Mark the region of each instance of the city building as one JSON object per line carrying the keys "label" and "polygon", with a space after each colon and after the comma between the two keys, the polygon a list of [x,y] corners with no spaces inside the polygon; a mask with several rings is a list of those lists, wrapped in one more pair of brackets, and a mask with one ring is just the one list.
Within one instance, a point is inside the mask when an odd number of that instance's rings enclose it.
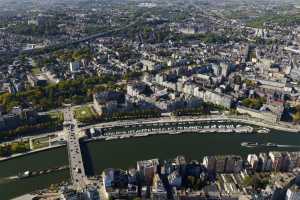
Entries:
{"label": "city building", "polygon": [[152,190],[151,195],[151,199],[167,199],[167,192],[163,183],[159,175],[157,174],[155,174],[153,178]]}
{"label": "city building", "polygon": [[69,67],[70,67],[70,71],[73,73],[81,71],[80,70],[80,63],[76,61],[74,62],[70,62]]}
{"label": "city building", "polygon": [[286,193],[286,197],[285,200],[299,200],[300,198],[300,188],[298,186],[294,186],[290,188],[289,187]]}
{"label": "city building", "polygon": [[273,168],[273,163],[271,157],[266,153],[260,153],[259,156],[259,162],[261,162],[261,171],[265,171],[267,172],[272,170]]}
{"label": "city building", "polygon": [[47,84],[47,80],[44,76],[40,75],[34,75],[36,76],[29,74],[27,76],[28,81],[32,87],[41,86],[46,86]]}
{"label": "city building", "polygon": [[250,165],[253,170],[257,171],[259,167],[259,160],[256,154],[249,154],[247,158],[247,161]]}
{"label": "city building", "polygon": [[100,116],[101,115],[105,113],[106,113],[110,114],[116,111],[120,111],[120,110],[124,109],[125,97],[126,96],[122,93],[113,91],[104,91],[106,92],[102,92],[94,94],[93,99],[93,106]]}
{"label": "city building", "polygon": [[159,160],[157,159],[152,159],[150,160],[138,161],[137,164],[137,170],[142,172],[143,176],[144,176],[147,183],[151,183],[156,172],[157,172],[157,168],[159,164]]}
{"label": "city building", "polygon": [[287,153],[285,152],[269,152],[269,155],[272,161],[272,168],[273,170],[278,172],[279,171],[288,171],[290,162],[290,159]]}

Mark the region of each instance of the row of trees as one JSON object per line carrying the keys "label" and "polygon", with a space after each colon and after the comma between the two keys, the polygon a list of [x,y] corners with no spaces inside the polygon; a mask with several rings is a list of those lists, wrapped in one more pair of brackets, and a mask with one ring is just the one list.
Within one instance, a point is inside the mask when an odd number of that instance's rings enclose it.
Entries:
{"label": "row of trees", "polygon": [[209,114],[210,109],[208,108],[198,108],[194,109],[179,109],[173,112],[172,111],[172,115],[177,116],[190,116],[201,115],[205,115]]}
{"label": "row of trees", "polygon": [[104,121],[108,121],[121,120],[129,119],[146,118],[151,118],[160,117],[161,115],[161,111],[157,109],[158,110],[150,110],[136,109],[136,110],[125,112],[118,112],[110,114],[105,114],[100,118]]}
{"label": "row of trees", "polygon": [[106,113],[100,116],[98,115],[88,115],[87,117],[83,118],[80,119],[80,122],[86,124],[90,124],[104,122],[108,121],[121,120],[133,119],[144,118],[156,118],[161,116],[161,111],[159,110],[150,110],[134,109],[136,110],[126,112],[122,112]]}
{"label": "row of trees", "polygon": [[4,145],[0,146],[0,157],[5,157],[9,156],[13,154],[26,152],[30,150],[30,147],[28,142],[15,142],[17,143],[7,144],[9,145]]}
{"label": "row of trees", "polygon": [[172,112],[172,115],[177,116],[187,116],[204,115],[209,115],[211,111],[222,111],[227,109],[221,106],[216,105],[209,103],[202,102],[199,106],[200,107],[194,108],[190,108],[178,109]]}
{"label": "row of trees", "polygon": [[43,132],[50,131],[48,132],[62,129],[63,124],[63,120],[61,117],[53,118],[47,115],[47,116],[40,117],[36,123],[32,123],[22,122],[22,124],[18,127],[17,128],[3,131],[0,132],[0,141],[4,141],[24,136],[31,135],[40,134],[42,130]]}
{"label": "row of trees", "polygon": [[80,120],[81,123],[88,124],[98,123],[102,122],[118,120],[136,119],[141,118],[151,118],[160,117],[161,115],[161,111],[159,110],[152,110],[134,109],[136,110],[126,112],[122,112],[106,113],[102,114],[101,116],[97,115],[90,115]]}

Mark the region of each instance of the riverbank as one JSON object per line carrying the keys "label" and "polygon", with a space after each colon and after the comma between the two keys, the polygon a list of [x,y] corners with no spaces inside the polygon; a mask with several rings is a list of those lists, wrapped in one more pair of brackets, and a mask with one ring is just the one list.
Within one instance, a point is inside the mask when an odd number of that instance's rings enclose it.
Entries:
{"label": "riverbank", "polygon": [[[263,127],[281,131],[289,132],[294,133],[299,133],[300,131],[299,126],[293,126],[287,123],[279,122],[279,124],[273,124],[243,115],[239,116],[233,115],[211,115],[207,116],[193,116],[171,117],[166,117],[147,119],[125,120],[119,121],[109,122],[82,127],[81,130],[84,130],[92,128],[110,128],[116,126],[121,126],[140,125],[144,125],[166,123],[175,123],[200,122],[211,122],[216,121],[214,122],[222,121],[240,123]],[[46,151],[55,148],[61,147],[67,144],[60,144],[34,150],[22,153],[12,155],[8,157],[4,157],[0,158],[0,162],[16,158],[30,154],[42,151]],[[96,138],[85,139],[86,142],[104,139],[107,137],[99,137],[94,137]],[[206,133],[215,132],[222,132],[222,131],[218,130],[210,131],[212,130],[202,130],[201,133],[208,132]],[[170,134],[169,132],[150,134],[149,135]],[[190,130],[188,131],[180,131],[183,132],[195,132],[201,130]],[[116,138],[110,138],[113,139],[124,139],[130,137],[118,137]],[[146,136],[148,135],[138,135],[133,137],[139,137]],[[224,130],[223,131],[224,132],[229,132]]]}
{"label": "riverbank", "polygon": [[37,196],[35,195],[30,194],[26,194],[12,199],[13,200],[31,200]]}
{"label": "riverbank", "polygon": [[[217,125],[218,124],[212,125],[190,125],[184,126],[181,122],[175,126],[171,126],[171,123],[155,124],[149,124],[153,127],[146,126],[137,128],[133,125],[132,129],[127,126],[130,130],[124,131],[111,131],[105,133],[101,131],[103,135],[96,137],[88,138],[83,140],[86,142],[104,139],[104,140],[125,139],[130,138],[143,137],[161,135],[176,135],[190,133],[194,134],[199,133],[197,134],[222,133],[224,134],[229,133],[235,133],[239,134],[246,133],[253,133],[254,128],[250,126],[235,125],[229,124],[231,125],[221,125],[223,124]],[[163,127],[164,124],[169,124],[169,127]]]}
{"label": "riverbank", "polygon": [[259,126],[276,130],[281,131],[285,131],[294,133],[298,133],[300,132],[300,128],[299,125],[295,125],[288,123],[282,122],[278,122],[278,124],[271,124],[268,122],[254,118],[241,116],[242,117],[231,116],[227,116],[227,117],[230,121],[231,119],[235,121],[235,122],[239,122],[254,125]]}
{"label": "riverbank", "polygon": [[189,122],[189,121],[193,122],[197,121],[198,122],[221,121],[233,122],[242,123],[268,128],[276,130],[289,132],[294,133],[299,133],[300,131],[300,126],[291,124],[290,123],[278,122],[278,124],[272,124],[268,122],[254,118],[243,115],[210,115],[206,116],[189,116],[173,117],[175,116],[170,117],[152,118],[148,119],[126,120],[108,122],[81,127],[83,128],[81,129],[99,128],[108,128],[116,126],[141,125],[140,124],[163,123],[169,123],[178,122],[176,123]]}
{"label": "riverbank", "polygon": [[54,145],[38,149],[29,151],[23,153],[13,154],[11,156],[5,157],[0,157],[0,162],[2,162],[13,159],[25,156],[30,154],[39,153],[37,152],[47,151],[53,149],[62,147],[66,145],[67,144],[60,144],[58,145]]}

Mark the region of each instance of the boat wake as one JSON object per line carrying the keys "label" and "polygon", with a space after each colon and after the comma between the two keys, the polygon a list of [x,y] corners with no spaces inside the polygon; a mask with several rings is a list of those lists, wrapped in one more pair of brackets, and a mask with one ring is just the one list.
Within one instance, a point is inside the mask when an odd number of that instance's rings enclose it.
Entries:
{"label": "boat wake", "polygon": [[300,148],[300,145],[277,145],[277,147],[284,148]]}
{"label": "boat wake", "polygon": [[259,144],[256,142],[243,142],[242,141],[241,146],[249,148],[260,147],[269,147],[284,148],[300,148],[300,145],[282,145],[274,143],[271,143]]}
{"label": "boat wake", "polygon": [[7,182],[12,182],[12,181],[17,179],[17,176],[10,176],[12,177],[8,177],[0,178],[0,184],[9,183]]}

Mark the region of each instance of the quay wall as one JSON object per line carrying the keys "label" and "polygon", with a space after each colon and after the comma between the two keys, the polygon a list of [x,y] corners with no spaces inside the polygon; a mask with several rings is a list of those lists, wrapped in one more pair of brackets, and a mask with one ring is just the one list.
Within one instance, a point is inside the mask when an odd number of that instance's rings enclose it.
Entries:
{"label": "quay wall", "polygon": [[[82,128],[82,130],[92,128],[100,128],[111,127],[119,125],[128,125],[141,124],[141,120],[146,120],[142,124],[159,123],[176,122],[201,121],[215,121],[222,120],[232,122],[238,122],[258,126],[264,127],[277,130],[288,132],[299,133],[300,131],[300,126],[292,125],[287,123],[279,122],[278,124],[274,124],[257,119],[251,117],[243,116],[209,115],[211,116],[205,116],[193,117],[189,116],[179,117],[167,117],[148,119],[131,120],[117,121],[98,124],[87,126]],[[60,145],[55,145],[48,147],[43,148],[22,153],[14,154],[8,157],[4,157],[0,158],[0,162],[28,155],[33,153],[37,153],[42,151],[46,151],[54,148],[58,148],[67,145],[65,144],[58,144]],[[103,137],[101,138],[89,139],[84,141],[88,141],[100,139],[104,139]]]}

